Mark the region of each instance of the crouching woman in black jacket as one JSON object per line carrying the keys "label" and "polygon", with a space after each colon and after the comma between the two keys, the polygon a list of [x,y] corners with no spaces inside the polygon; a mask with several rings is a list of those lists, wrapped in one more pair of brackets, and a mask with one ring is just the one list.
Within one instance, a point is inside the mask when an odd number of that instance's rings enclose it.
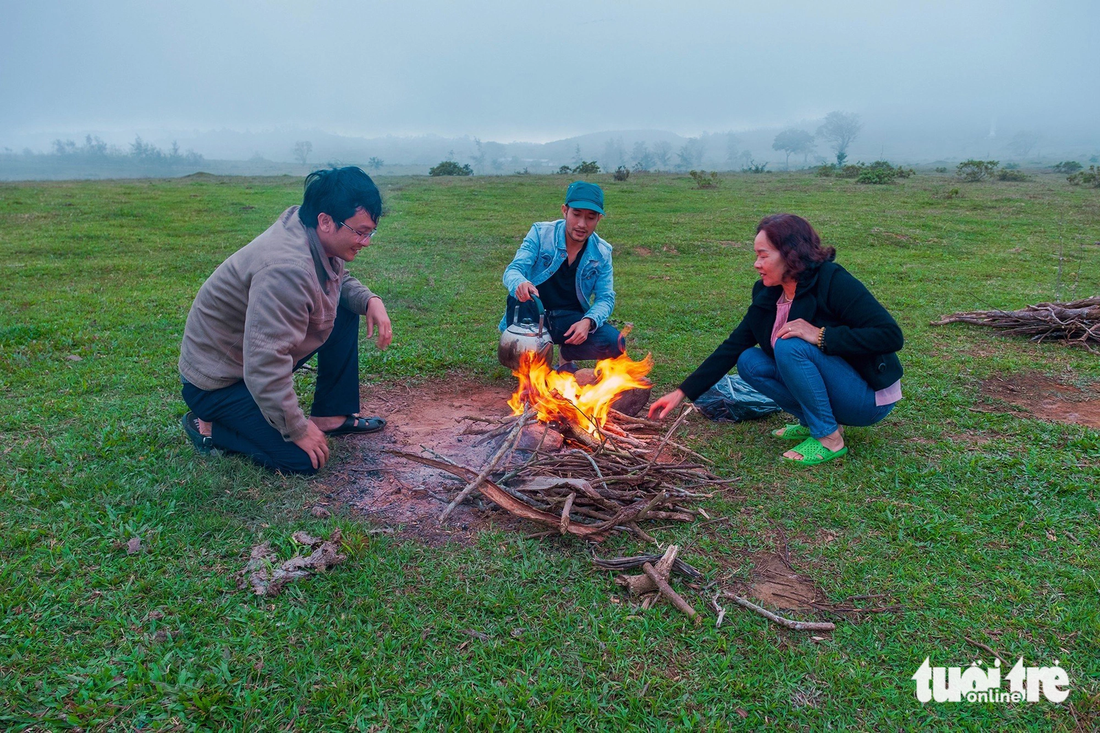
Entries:
{"label": "crouching woman in black jacket", "polygon": [[782,457],[803,465],[815,465],[846,454],[842,425],[869,426],[883,419],[901,398],[902,367],[896,353],[903,346],[903,336],[898,324],[862,283],[835,262],[835,248],[822,246],[818,234],[806,220],[788,213],[765,217],[756,228],[754,267],[761,277],[754,287],[751,306],[737,328],[677,389],[657,400],[649,410],[650,417],[665,417],[686,398],[694,400],[714,385],[736,364],[740,377],[799,420],[771,433],[777,437],[802,441]]}

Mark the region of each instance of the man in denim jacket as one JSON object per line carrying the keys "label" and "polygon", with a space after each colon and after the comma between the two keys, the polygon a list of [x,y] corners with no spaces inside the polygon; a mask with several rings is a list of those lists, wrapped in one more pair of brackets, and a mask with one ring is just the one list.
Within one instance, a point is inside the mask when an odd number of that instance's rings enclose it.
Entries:
{"label": "man in denim jacket", "polygon": [[561,364],[559,370],[573,370],[572,361],[612,358],[624,353],[623,340],[618,330],[606,323],[615,304],[611,245],[594,233],[603,215],[603,193],[598,185],[577,180],[569,186],[562,209],[563,219],[534,223],[503,275],[503,283],[509,293],[505,315],[499,327],[502,332],[514,318],[516,306],[520,307],[520,318],[529,317],[537,321],[537,311],[531,296],[539,297],[547,311],[550,336],[560,348]]}

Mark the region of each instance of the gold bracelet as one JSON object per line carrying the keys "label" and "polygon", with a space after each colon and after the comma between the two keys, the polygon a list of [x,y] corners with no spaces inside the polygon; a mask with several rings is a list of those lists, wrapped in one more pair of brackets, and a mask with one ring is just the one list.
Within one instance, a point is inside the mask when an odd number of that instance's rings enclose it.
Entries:
{"label": "gold bracelet", "polygon": [[825,338],[824,336],[825,332],[825,328],[823,326],[819,331],[817,345],[820,350],[824,352],[825,348]]}

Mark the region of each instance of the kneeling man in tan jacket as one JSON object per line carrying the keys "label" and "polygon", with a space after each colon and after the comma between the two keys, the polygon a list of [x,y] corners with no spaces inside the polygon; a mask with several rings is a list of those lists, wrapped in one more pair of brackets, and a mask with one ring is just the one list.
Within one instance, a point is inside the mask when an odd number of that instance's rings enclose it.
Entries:
{"label": "kneeling man in tan jacket", "polygon": [[[202,285],[187,317],[179,363],[184,399],[191,411],[183,417],[184,430],[201,453],[215,449],[247,455],[254,461],[274,470],[311,474],[323,466],[329,457],[328,435],[376,432],[386,425],[382,419],[359,417],[358,330],[360,316],[365,316],[368,335],[384,350],[393,338],[390,320],[382,300],[346,271],[346,264],[370,243],[382,213],[381,195],[372,179],[358,167],[318,170],[307,176],[302,206],[289,207],[268,229],[223,262]],[[318,358],[315,393],[310,418],[303,413],[293,387],[293,372],[316,353]]]}

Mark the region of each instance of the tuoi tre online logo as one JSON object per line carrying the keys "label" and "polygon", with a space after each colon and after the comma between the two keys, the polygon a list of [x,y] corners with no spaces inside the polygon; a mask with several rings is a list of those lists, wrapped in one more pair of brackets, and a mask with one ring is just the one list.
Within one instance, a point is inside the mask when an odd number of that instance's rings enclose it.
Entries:
{"label": "tuoi tre online logo", "polygon": [[1002,690],[1001,661],[997,659],[994,667],[983,669],[975,663],[965,670],[958,667],[930,667],[930,658],[926,657],[919,669],[911,677],[916,683],[916,696],[921,703],[942,702],[1037,702],[1043,697],[1052,703],[1061,703],[1067,698],[1069,681],[1067,673],[1056,662],[1054,667],[1024,667],[1022,656],[1004,678],[1010,683],[1008,691]]}

